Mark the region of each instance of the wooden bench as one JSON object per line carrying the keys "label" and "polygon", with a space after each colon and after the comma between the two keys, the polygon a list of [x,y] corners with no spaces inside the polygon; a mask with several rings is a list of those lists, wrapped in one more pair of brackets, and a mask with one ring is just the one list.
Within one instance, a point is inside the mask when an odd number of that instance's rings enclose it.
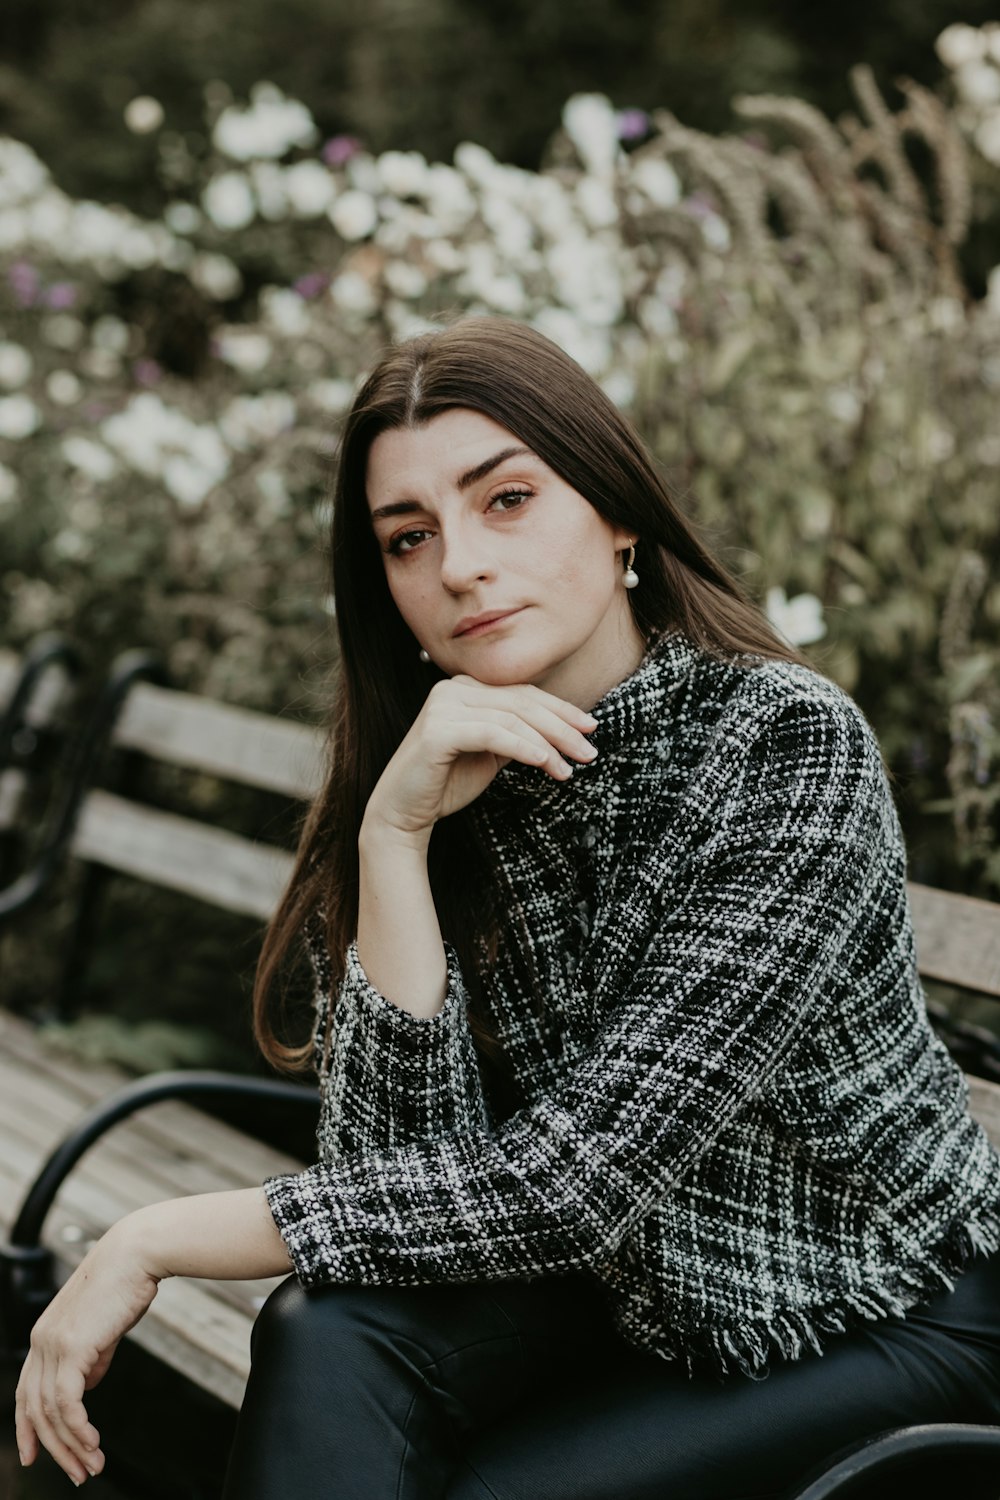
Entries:
{"label": "wooden bench", "polygon": [[[113,1129],[87,1153],[63,1183],[42,1234],[63,1277],[79,1262],[88,1245],[116,1219],[134,1208],[169,1196],[257,1184],[272,1173],[296,1170],[303,1164],[184,1103],[156,1104]],[[69,848],[71,855],[263,920],[269,916],[290,868],[291,852],[149,806],[112,790],[95,787],[86,794]],[[298,801],[310,798],[318,787],[321,741],[316,730],[137,680],[119,692],[120,707],[111,730],[111,743],[154,759],[273,791]],[[0,1232],[8,1233],[17,1202],[44,1160],[82,1113],[123,1084],[125,1075],[109,1067],[87,1067],[60,1057],[33,1028],[13,1016],[0,1017]],[[239,1406],[249,1366],[249,1333],[256,1311],[273,1283],[177,1280],[164,1284],[149,1313],[128,1337],[232,1407]],[[1000,999],[1000,905],[910,884],[921,972],[926,977]],[[972,1111],[1000,1147],[1000,1085],[974,1078],[970,1082]]]}

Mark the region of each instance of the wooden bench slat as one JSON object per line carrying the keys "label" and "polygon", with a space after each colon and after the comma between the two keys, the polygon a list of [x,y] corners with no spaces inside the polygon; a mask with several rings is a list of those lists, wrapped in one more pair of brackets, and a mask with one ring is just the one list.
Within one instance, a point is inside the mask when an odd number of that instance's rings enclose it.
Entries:
{"label": "wooden bench slat", "polygon": [[141,806],[99,788],[89,792],[82,806],[71,846],[75,854],[240,914],[269,919],[292,872],[293,858],[286,850],[260,843],[253,843],[235,834],[156,809]]}
{"label": "wooden bench slat", "polygon": [[[226,1163],[237,1185],[256,1185],[271,1173],[299,1170],[301,1163],[197,1108],[178,1101],[162,1101],[133,1116],[126,1126],[143,1138],[168,1149],[184,1149],[193,1159],[207,1154]],[[0,1058],[11,1058],[20,1069],[50,1081],[55,1091],[79,1102],[79,1115],[129,1080],[124,1073],[105,1065],[81,1066],[58,1055],[32,1027],[20,1019],[0,1012]]]}
{"label": "wooden bench slat", "polygon": [[151,757],[302,799],[311,799],[321,786],[323,735],[318,729],[140,681],[131,690],[113,732],[113,744],[145,752]]}
{"label": "wooden bench slat", "polygon": [[916,939],[919,970],[926,977],[1000,997],[1000,904],[936,889],[911,882],[908,889]]}

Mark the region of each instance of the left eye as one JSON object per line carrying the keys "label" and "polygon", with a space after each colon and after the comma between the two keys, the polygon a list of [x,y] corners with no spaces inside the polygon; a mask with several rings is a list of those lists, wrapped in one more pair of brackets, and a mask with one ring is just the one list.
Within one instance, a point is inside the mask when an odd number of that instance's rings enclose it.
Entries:
{"label": "left eye", "polygon": [[[488,508],[492,508],[498,501],[524,502],[533,497],[531,491],[509,490],[498,493],[493,497]],[[511,510],[520,507],[516,504],[502,504],[502,510]]]}

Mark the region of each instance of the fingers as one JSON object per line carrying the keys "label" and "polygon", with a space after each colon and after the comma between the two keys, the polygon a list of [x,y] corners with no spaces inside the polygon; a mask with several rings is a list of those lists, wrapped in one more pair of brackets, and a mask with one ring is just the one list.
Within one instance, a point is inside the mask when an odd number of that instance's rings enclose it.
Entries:
{"label": "fingers", "polygon": [[[596,758],[597,750],[585,737],[596,728],[598,722],[593,716],[535,687],[494,688],[469,678],[463,681],[462,701],[464,706],[480,715],[495,719],[533,744],[540,745],[546,750],[545,767],[551,773],[559,773],[564,779],[573,771],[563,756],[587,763]],[[553,747],[562,755],[550,754]]]}
{"label": "fingers", "polygon": [[34,1462],[40,1443],[77,1486],[104,1468],[104,1457],[99,1448],[99,1434],[89,1421],[81,1398],[84,1381],[80,1360],[70,1355],[58,1356],[49,1350],[44,1354],[32,1349],[25,1364],[17,1390],[15,1420],[19,1452],[24,1463]]}

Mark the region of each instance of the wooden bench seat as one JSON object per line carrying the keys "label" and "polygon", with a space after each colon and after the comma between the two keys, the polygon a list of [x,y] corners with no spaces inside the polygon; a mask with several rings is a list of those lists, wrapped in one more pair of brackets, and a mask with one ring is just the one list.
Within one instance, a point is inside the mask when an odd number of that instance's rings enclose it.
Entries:
{"label": "wooden bench seat", "polygon": [[[85,1155],[66,1180],[48,1216],[43,1241],[54,1252],[61,1275],[67,1275],[110,1224],[134,1209],[169,1197],[257,1185],[274,1173],[300,1170],[303,1164],[185,1103],[161,1102],[116,1126]],[[25,1021],[0,1012],[0,1230],[6,1236],[25,1189],[49,1155],[89,1108],[128,1080],[120,1070],[65,1060]],[[240,1404],[249,1368],[249,1330],[260,1304],[276,1281],[208,1281],[175,1279],[163,1284],[148,1314],[130,1335],[139,1345],[235,1408]]]}

